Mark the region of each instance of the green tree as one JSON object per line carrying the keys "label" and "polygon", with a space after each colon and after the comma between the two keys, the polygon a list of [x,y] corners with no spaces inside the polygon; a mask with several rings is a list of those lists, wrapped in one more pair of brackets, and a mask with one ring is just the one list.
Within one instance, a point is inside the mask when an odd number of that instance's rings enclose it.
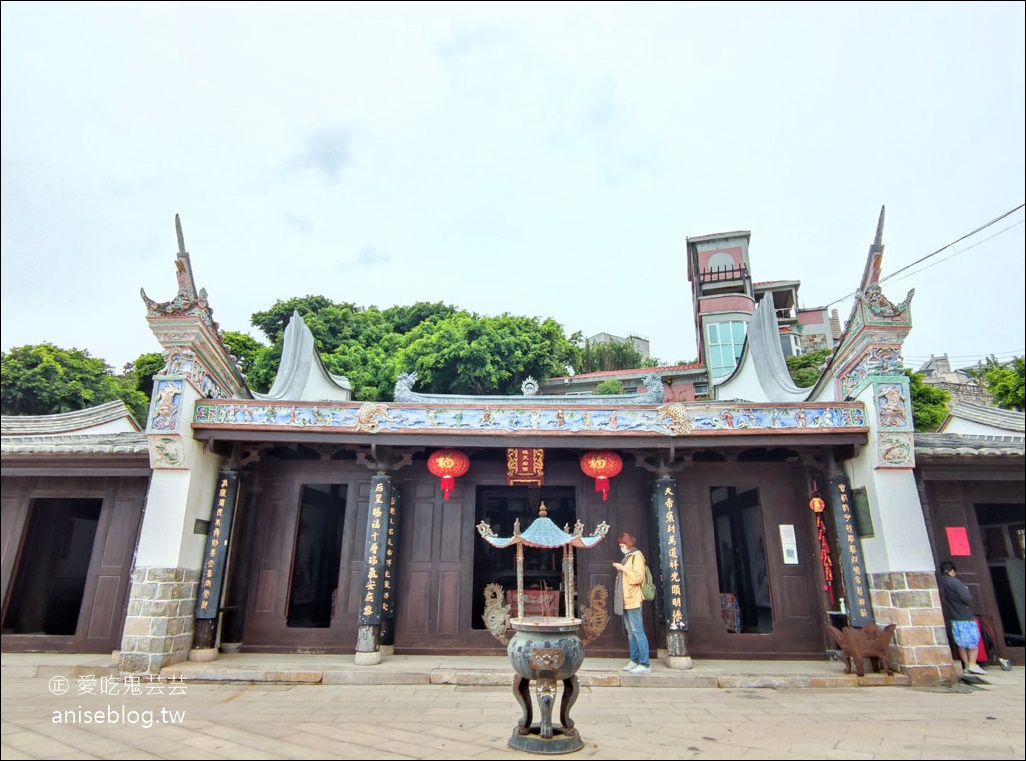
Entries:
{"label": "green tree", "polygon": [[66,350],[49,343],[17,347],[3,353],[0,371],[0,408],[5,415],[41,415],[61,413],[84,409],[120,399],[124,402],[140,424],[145,424],[149,398],[135,387],[135,377],[117,376],[104,360],[92,357],[88,351],[74,349]]}
{"label": "green tree", "polygon": [[790,374],[796,385],[800,387],[811,387],[818,381],[822,371],[822,367],[832,354],[832,349],[824,349],[797,356],[786,356],[785,360]]}
{"label": "green tree", "polygon": [[231,331],[222,331],[222,338],[232,353],[239,361],[240,369],[243,374],[248,374],[260,356],[262,352],[270,348],[247,333],[243,333]]}
{"label": "green tree", "polygon": [[580,364],[577,370],[577,374],[641,368],[645,366],[644,359],[641,354],[631,343],[615,341],[593,343],[589,341],[584,344],[581,354]]}
{"label": "green tree", "polygon": [[153,376],[160,372],[164,365],[164,360],[162,352],[153,352],[141,355],[132,362],[126,365],[123,377],[130,380],[134,388],[142,392],[146,399],[152,399],[153,383]]}
{"label": "green tree", "polygon": [[391,326],[395,333],[404,334],[409,332],[422,323],[428,321],[437,321],[451,317],[459,311],[455,306],[443,304],[442,302],[418,302],[411,306],[397,306],[387,309],[382,312],[384,318]]}
{"label": "green tree", "polygon": [[496,317],[483,317],[466,312],[459,312],[446,319],[421,323],[407,334],[408,341],[399,354],[396,370],[417,371],[419,390],[429,393],[481,394],[519,394],[522,382],[529,376],[539,380],[564,373],[567,365],[575,359],[577,350],[566,337],[561,326],[550,318],[543,320],[506,314]]}
{"label": "green tree", "polygon": [[910,392],[913,415],[914,430],[920,432],[931,432],[936,430],[947,416],[950,393],[943,389],[923,383],[924,375],[905,368],[904,374],[910,378]]}
{"label": "green tree", "polygon": [[357,400],[391,400],[397,375],[405,370],[418,372],[417,390],[424,393],[518,394],[523,380],[530,376],[538,380],[567,373],[567,368],[580,366],[580,333],[567,338],[561,326],[553,320],[514,316],[482,317],[439,302],[425,302],[381,310],[373,306],[365,308],[349,303],[335,303],[322,295],[278,301],[271,309],[253,314],[252,322],[272,343],[257,353],[246,376],[251,389],[264,392],[272,386],[279,368],[285,327],[295,311],[301,315],[313,335],[316,348],[329,373],[347,376]]}
{"label": "green tree", "polygon": [[622,381],[618,379],[607,379],[597,384],[595,391],[595,394],[600,395],[609,395],[624,394]]}
{"label": "green tree", "polygon": [[285,301],[278,301],[268,310],[254,313],[251,317],[251,324],[263,332],[267,339],[273,344],[280,339],[294,312],[298,312],[305,319],[308,315],[313,314],[329,306],[333,306],[331,300],[323,296],[313,296],[309,295],[305,297],[295,297]]}
{"label": "green tree", "polygon": [[981,380],[995,403],[999,408],[1024,411],[1024,375],[1026,375],[1026,357],[1017,357],[1006,363],[1001,363],[993,356],[988,358],[987,362],[975,372],[968,373]]}

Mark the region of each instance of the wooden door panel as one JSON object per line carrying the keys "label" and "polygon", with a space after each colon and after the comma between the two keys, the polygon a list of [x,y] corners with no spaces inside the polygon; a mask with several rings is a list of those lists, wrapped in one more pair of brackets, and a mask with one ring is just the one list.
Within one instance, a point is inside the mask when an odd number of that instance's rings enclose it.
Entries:
{"label": "wooden door panel", "polygon": [[461,576],[459,572],[443,572],[438,573],[438,588],[437,625],[435,630],[438,635],[452,636],[460,633],[460,598]]}
{"label": "wooden door panel", "polygon": [[148,483],[146,478],[122,478],[108,480],[94,544],[95,549],[83,600],[82,610],[86,615],[80,617],[80,626],[77,635],[81,640],[81,652],[105,652],[118,648],[125,615],[127,611],[127,596],[133,555],[137,540]]}
{"label": "wooden door panel", "polygon": [[[306,461],[270,466],[256,477],[260,482],[251,506],[256,526],[249,556],[238,560],[250,564],[252,583],[247,599],[243,630],[243,647],[250,651],[287,651],[352,652],[356,645],[357,616],[363,593],[363,558],[370,489],[369,479],[358,480],[364,473],[355,471],[351,465],[328,461]],[[303,487],[308,484],[335,484],[344,486],[344,509],[338,571],[331,616],[327,626],[289,626],[289,601]]]}
{"label": "wooden door panel", "polygon": [[6,619],[9,594],[26,526],[29,504],[29,494],[36,479],[21,477],[3,477],[2,482],[2,495],[0,495],[0,509],[2,516],[0,523],[0,541],[2,541],[2,560],[0,564],[2,568],[2,581],[0,587],[2,594],[2,616]]}
{"label": "wooden door panel", "polygon": [[405,589],[400,599],[405,600],[405,604],[400,605],[403,630],[410,635],[427,635],[429,631],[428,614],[428,602],[430,595],[432,574],[428,571],[414,571],[404,577],[403,585]]}
{"label": "wooden door panel", "polygon": [[[812,548],[804,546],[808,536],[803,502],[796,492],[804,477],[796,465],[780,463],[702,463],[700,468],[681,490],[680,519],[685,536],[684,567],[688,599],[689,645],[692,655],[708,657],[743,655],[754,657],[814,657],[824,653],[823,622],[820,617],[815,571],[809,560]],[[772,632],[728,633],[721,606],[715,539],[709,490],[714,486],[734,486],[740,490],[755,489],[762,522],[762,536],[772,613]],[[779,524],[794,525],[798,546],[799,562],[796,566],[783,564]]]}

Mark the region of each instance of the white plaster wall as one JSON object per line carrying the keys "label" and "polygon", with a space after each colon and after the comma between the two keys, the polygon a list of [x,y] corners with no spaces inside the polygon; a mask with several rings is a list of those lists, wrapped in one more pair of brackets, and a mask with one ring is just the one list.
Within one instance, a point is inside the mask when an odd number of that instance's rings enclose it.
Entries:
{"label": "white plaster wall", "polygon": [[141,528],[135,565],[141,567],[178,568],[183,523],[188,499],[191,472],[186,470],[158,470],[154,471],[150,481],[149,490]]}
{"label": "white plaster wall", "polygon": [[202,442],[191,442],[195,448],[190,452],[191,476],[182,527],[182,538],[177,566],[196,570],[200,569],[206,547],[207,534],[193,534],[195,519],[211,520],[214,498],[218,482],[217,477],[223,462],[222,458],[208,451]]}
{"label": "white plaster wall", "polygon": [[761,385],[754,363],[750,359],[751,353],[747,348],[742,356],[740,365],[724,382],[713,386],[715,400],[724,400],[739,399],[759,403],[769,401]]}
{"label": "white plaster wall", "polygon": [[943,433],[954,434],[961,434],[987,436],[1022,436],[1022,431],[1016,432],[996,427],[957,417],[952,417],[949,423],[943,427]]}
{"label": "white plaster wall", "polygon": [[224,461],[221,457],[210,452],[204,442],[191,439],[191,423],[198,394],[191,384],[186,381],[176,431],[183,431],[181,442],[187,469],[153,468],[146,505],[144,513],[135,565],[139,567],[186,568],[199,571],[206,547],[207,534],[197,534],[193,531],[196,519],[210,520],[218,473]]}
{"label": "white plaster wall", "polygon": [[870,428],[868,445],[861,450],[858,457],[845,463],[846,473],[852,488],[866,487],[875,536],[862,539],[863,554],[868,574],[898,571],[934,571],[934,565],[929,536],[912,469],[877,468],[877,443],[878,423],[873,396],[873,387],[871,383],[856,397],[866,405]]}

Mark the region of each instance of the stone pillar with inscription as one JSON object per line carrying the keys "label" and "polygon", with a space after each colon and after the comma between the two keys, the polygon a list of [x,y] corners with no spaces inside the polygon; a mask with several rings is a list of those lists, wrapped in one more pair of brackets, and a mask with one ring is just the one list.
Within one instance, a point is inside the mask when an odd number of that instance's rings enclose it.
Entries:
{"label": "stone pillar with inscription", "polygon": [[127,614],[118,661],[120,671],[135,673],[157,673],[163,667],[188,658],[193,645],[196,606],[215,502],[223,459],[190,435],[194,406],[201,399],[226,398],[249,393],[212,317],[205,290],[196,289],[179,221],[175,216],[179,248],[176,263],[179,291],[171,301],[161,303],[150,300],[143,291],[148,323],[163,348],[164,366],[154,377],[153,394],[146,428],[152,473],[133,569]]}
{"label": "stone pillar with inscription", "polygon": [[[912,328],[911,290],[899,304],[892,303],[882,292],[879,280],[882,262],[884,213],[882,209],[877,230],[843,340],[828,366],[837,400],[860,401],[865,405],[869,430],[868,443],[842,464],[847,496],[850,502],[853,488],[857,489],[874,531],[858,530],[854,542],[860,544],[871,613],[877,624],[897,624],[890,659],[918,685],[950,683],[956,679],[943,619],[930,540],[913,473],[915,462],[914,429],[910,388],[901,352],[903,342]],[[846,523],[837,522],[839,548],[842,556],[849,547]],[[835,488],[835,473],[830,476],[832,497],[843,496]],[[848,596],[855,595],[849,585],[858,580],[845,578]],[[820,384],[821,394],[830,392],[828,384]]]}
{"label": "stone pillar with inscription", "polygon": [[389,514],[392,507],[392,477],[380,472],[371,479],[371,493],[368,511],[362,587],[358,613],[358,628],[355,661],[356,665],[374,665],[382,662],[381,641],[381,628],[388,541]]}
{"label": "stone pillar with inscription", "polygon": [[393,484],[385,528],[385,553],[382,583],[382,610],[380,648],[382,655],[393,655],[394,647],[397,573],[399,512],[401,508],[401,491],[397,484]]}
{"label": "stone pillar with inscription", "polygon": [[202,651],[210,661],[215,657],[217,632],[232,526],[239,488],[239,472],[225,470],[218,474],[210,521],[207,530],[206,548],[202,557],[195,608],[195,624],[193,652]]}
{"label": "stone pillar with inscription", "polygon": [[657,528],[659,541],[658,564],[652,563],[651,568],[657,588],[657,603],[660,607],[661,619],[666,627],[667,667],[674,669],[689,669],[693,667],[693,662],[688,650],[687,627],[687,598],[683,567],[681,526],[679,516],[677,483],[675,479],[663,476],[656,481],[652,499],[652,516]]}

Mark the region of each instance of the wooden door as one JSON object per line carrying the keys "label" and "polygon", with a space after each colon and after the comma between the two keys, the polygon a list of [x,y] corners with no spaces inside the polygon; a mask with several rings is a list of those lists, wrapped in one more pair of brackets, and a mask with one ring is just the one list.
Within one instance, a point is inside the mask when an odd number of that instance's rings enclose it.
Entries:
{"label": "wooden door", "polygon": [[[355,650],[357,629],[356,616],[363,563],[358,548],[362,549],[369,496],[369,477],[354,470],[350,464],[328,462],[300,462],[265,466],[253,479],[252,495],[246,503],[240,536],[231,562],[234,568],[246,567],[230,587],[243,607],[242,648],[252,652],[308,652],[347,653]],[[303,601],[296,599],[302,592],[322,585],[305,585],[298,575],[312,572],[298,563],[305,539],[336,541],[316,536],[304,537],[302,515],[303,500],[310,500],[310,489],[330,492],[341,514],[336,546],[330,548],[334,560],[329,567],[320,563],[314,573],[330,575],[330,600],[318,600],[315,614],[303,614]]]}
{"label": "wooden door", "polygon": [[[701,463],[685,478],[679,478],[680,510],[689,628],[689,645],[692,656],[709,658],[742,656],[767,659],[822,658],[825,651],[824,629],[825,621],[816,581],[817,550],[811,516],[802,493],[804,478],[799,466],[787,463],[737,463]],[[758,574],[765,568],[765,579],[735,587],[736,593],[724,592],[724,564],[718,562],[717,535],[723,541],[725,528],[716,524],[721,516],[714,516],[714,504],[725,489],[731,494],[745,494],[758,505],[759,525],[754,525],[746,515],[747,546],[734,553],[751,555],[753,547],[758,546],[759,563],[737,565],[728,572]],[[780,528],[793,529],[798,544],[796,563],[785,562]],[[753,594],[756,602],[747,605],[757,610],[746,621],[740,596]],[[720,558],[726,557],[723,547],[719,547]]]}
{"label": "wooden door", "polygon": [[[1023,605],[1023,563],[1020,533],[1026,517],[1021,480],[970,480],[967,473],[958,478],[924,469],[920,475],[927,523],[937,568],[944,559],[955,562],[959,579],[968,587],[973,597],[972,607],[981,620],[989,623],[995,634],[997,654],[1021,664],[1025,661],[1021,620]],[[998,547],[990,534],[990,526],[985,533],[980,524],[981,510],[984,515],[999,512],[1007,516],[1004,528],[1012,530],[1005,548]],[[953,555],[948,530],[964,534],[968,542],[968,555]]]}
{"label": "wooden door", "polygon": [[[3,614],[7,633],[3,634],[3,650],[102,653],[119,649],[127,606],[131,570],[148,484],[147,477],[46,477],[12,477],[3,479]],[[56,510],[65,514],[80,502],[99,505],[98,512],[92,512],[87,563],[76,614],[68,616],[75,623],[60,634],[47,634],[47,625],[41,626],[38,633],[16,633],[17,626],[8,626],[10,616],[14,617],[12,592],[27,576],[51,573],[52,568],[39,568],[41,562],[52,566],[55,562],[34,554],[29,547],[30,531],[35,520],[45,524],[51,518],[41,512],[33,517],[33,511]],[[81,538],[68,533],[65,540],[70,545],[55,549],[64,557]]]}

